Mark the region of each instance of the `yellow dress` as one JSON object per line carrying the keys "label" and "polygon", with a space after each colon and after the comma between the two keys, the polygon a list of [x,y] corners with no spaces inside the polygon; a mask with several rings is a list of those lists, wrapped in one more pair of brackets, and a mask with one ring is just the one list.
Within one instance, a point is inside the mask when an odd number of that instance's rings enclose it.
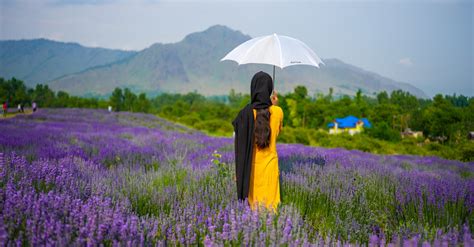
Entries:
{"label": "yellow dress", "polygon": [[[283,112],[281,108],[277,106],[269,106],[270,116],[270,122],[271,134],[269,147],[260,150],[254,143],[254,151],[251,172],[249,194],[248,198],[251,208],[254,209],[259,206],[263,206],[276,212],[277,207],[280,202],[279,170],[278,167],[278,157],[276,149],[276,140],[282,126],[283,116]],[[256,116],[256,111],[254,108],[254,119]]]}

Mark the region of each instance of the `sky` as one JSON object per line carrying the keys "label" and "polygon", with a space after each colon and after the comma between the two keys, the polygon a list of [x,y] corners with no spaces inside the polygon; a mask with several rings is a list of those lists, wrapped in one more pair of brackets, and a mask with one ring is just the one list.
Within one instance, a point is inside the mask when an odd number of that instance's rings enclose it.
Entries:
{"label": "sky", "polygon": [[146,0],[0,0],[0,40],[45,38],[60,41],[80,43],[85,46],[132,50],[141,50],[155,43],[168,43],[179,42],[189,33],[202,31],[213,25],[221,24],[255,37],[276,33],[293,37],[304,42],[323,58],[335,58],[392,79],[412,84],[431,96],[437,93],[474,96],[474,51],[473,47],[474,1],[429,1],[425,0],[375,1],[294,1],[196,0],[192,1]]}

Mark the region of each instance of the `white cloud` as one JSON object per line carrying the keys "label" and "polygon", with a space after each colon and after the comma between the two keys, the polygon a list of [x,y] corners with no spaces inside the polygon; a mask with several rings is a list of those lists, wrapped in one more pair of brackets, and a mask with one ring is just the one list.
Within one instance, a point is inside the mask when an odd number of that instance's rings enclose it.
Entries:
{"label": "white cloud", "polygon": [[399,61],[399,64],[405,66],[409,67],[413,66],[413,60],[412,62],[411,58],[407,57],[403,58],[402,57]]}

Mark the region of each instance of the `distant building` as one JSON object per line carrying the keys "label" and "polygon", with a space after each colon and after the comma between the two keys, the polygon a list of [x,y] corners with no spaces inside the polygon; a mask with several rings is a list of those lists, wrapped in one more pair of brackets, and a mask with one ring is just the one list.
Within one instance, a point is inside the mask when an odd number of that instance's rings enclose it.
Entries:
{"label": "distant building", "polygon": [[468,139],[470,140],[474,140],[474,131],[470,131],[468,134]]}
{"label": "distant building", "polygon": [[350,134],[351,135],[362,132],[364,128],[370,128],[372,127],[370,122],[369,122],[367,118],[359,118],[352,116],[348,116],[344,118],[337,118],[332,122],[327,125],[330,129],[329,130],[329,134],[337,134],[345,132]]}
{"label": "distant building", "polygon": [[423,132],[419,131],[413,131],[409,128],[406,128],[405,131],[401,132],[401,135],[403,138],[408,137],[418,138],[419,137],[423,137]]}

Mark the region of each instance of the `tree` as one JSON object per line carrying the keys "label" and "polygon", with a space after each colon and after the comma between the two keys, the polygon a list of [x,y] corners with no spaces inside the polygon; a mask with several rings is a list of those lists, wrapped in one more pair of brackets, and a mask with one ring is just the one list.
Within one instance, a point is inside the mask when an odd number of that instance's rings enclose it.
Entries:
{"label": "tree", "polygon": [[195,91],[194,92],[190,92],[186,94],[183,96],[183,100],[187,103],[191,105],[199,103],[204,101],[205,99],[205,97],[199,94]]}
{"label": "tree", "polygon": [[55,97],[55,93],[48,87],[48,85],[37,84],[33,92],[32,99],[37,103],[39,107],[50,107],[54,106]]}
{"label": "tree", "polygon": [[59,91],[57,94],[56,100],[55,107],[69,107],[71,106],[70,102],[70,98],[69,94],[63,91]]}
{"label": "tree", "polygon": [[386,122],[382,121],[372,128],[367,130],[368,135],[379,139],[396,142],[400,140],[401,138],[400,134],[398,131],[394,130],[391,128],[389,126]]}
{"label": "tree", "polygon": [[394,128],[396,119],[399,115],[400,114],[399,107],[396,105],[388,103],[383,103],[385,104],[380,104],[375,106],[373,112],[373,114],[370,118],[374,124],[381,122],[385,122],[392,128]]}
{"label": "tree", "polygon": [[417,98],[409,93],[401,90],[395,90],[397,91],[392,91],[390,98],[390,102],[400,107],[401,111],[405,113],[410,112],[419,107],[419,102]]}
{"label": "tree", "polygon": [[469,106],[469,98],[463,95],[456,96],[458,95],[454,94],[453,96],[448,96],[450,95],[445,96],[446,100],[450,101],[451,102],[453,106],[458,107],[465,107]]}
{"label": "tree", "polygon": [[333,94],[334,90],[331,86],[329,89],[329,93],[327,97],[327,98],[330,103],[333,99]]}
{"label": "tree", "polygon": [[424,124],[423,128],[425,132],[429,135],[433,137],[446,137],[450,138],[454,133],[458,129],[462,126],[460,122],[462,118],[460,111],[453,106],[450,101],[446,100],[442,95],[438,94],[433,99],[432,105],[428,107],[424,112],[423,116]]}
{"label": "tree", "polygon": [[362,99],[362,93],[361,89],[358,89],[357,93],[356,91],[355,103],[359,105],[360,103],[361,105]]}
{"label": "tree", "polygon": [[294,99],[299,100],[306,99],[308,95],[308,91],[306,87],[304,86],[296,86],[294,90],[294,94],[296,98]]}
{"label": "tree", "polygon": [[229,98],[229,103],[231,107],[239,107],[243,99],[243,97],[242,93],[236,93],[234,89],[231,89],[229,95],[228,100]]}
{"label": "tree", "polygon": [[135,106],[136,111],[141,112],[148,113],[150,110],[151,103],[150,102],[146,97],[145,93],[141,93],[138,97],[137,101],[136,102],[136,108]]}
{"label": "tree", "polygon": [[383,91],[377,94],[377,100],[379,104],[385,104],[389,103],[389,97],[386,91]]}
{"label": "tree", "polygon": [[110,104],[113,108],[115,111],[119,111],[123,110],[124,101],[124,97],[122,91],[122,89],[117,87],[118,88],[115,88],[109,100]]}
{"label": "tree", "polygon": [[8,101],[10,105],[23,104],[25,104],[30,101],[30,97],[29,97],[27,89],[22,80],[17,80],[17,79],[13,77],[13,78],[9,80],[5,80],[2,78],[0,78],[0,99],[3,104],[3,101]]}
{"label": "tree", "polygon": [[292,99],[286,99],[286,102],[288,106],[289,114],[289,122],[293,127],[297,127],[301,126],[301,123],[302,121],[301,117],[298,113],[298,103],[296,100]]}
{"label": "tree", "polygon": [[134,109],[136,98],[137,100],[137,96],[131,92],[131,90],[127,88],[125,88],[123,96],[123,104],[124,110],[132,112],[137,111]]}
{"label": "tree", "polygon": [[27,89],[23,82],[14,78],[13,77],[11,81],[12,89],[12,94],[13,96],[12,103],[17,104],[21,104],[23,105],[30,101],[30,99],[27,93]]}

